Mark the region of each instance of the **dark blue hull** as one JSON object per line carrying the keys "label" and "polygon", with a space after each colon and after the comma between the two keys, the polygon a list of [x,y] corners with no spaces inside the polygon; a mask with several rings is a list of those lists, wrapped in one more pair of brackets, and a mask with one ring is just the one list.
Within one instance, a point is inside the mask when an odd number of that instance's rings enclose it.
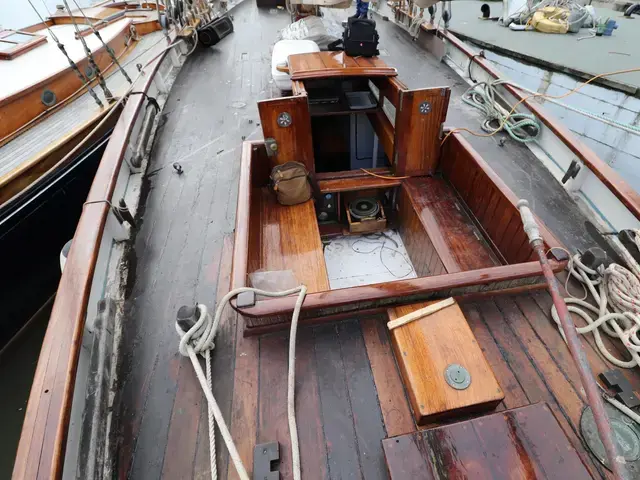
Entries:
{"label": "dark blue hull", "polygon": [[111,132],[110,132],[79,154],[66,166],[43,178],[23,196],[0,210],[0,263],[1,267],[0,282],[0,350],[56,291],[60,278],[60,252],[65,243],[73,236],[98,166]]}

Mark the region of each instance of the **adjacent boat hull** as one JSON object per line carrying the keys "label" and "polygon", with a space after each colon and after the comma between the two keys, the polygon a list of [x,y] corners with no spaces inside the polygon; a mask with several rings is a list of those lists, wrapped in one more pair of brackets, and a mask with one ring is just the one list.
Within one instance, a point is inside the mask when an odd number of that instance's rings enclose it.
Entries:
{"label": "adjacent boat hull", "polygon": [[4,312],[0,319],[0,349],[14,336],[55,291],[60,277],[59,254],[62,247],[73,235],[96,171],[110,135],[110,130],[86,147],[62,167],[42,177],[40,181],[16,200],[0,210],[0,249],[3,253],[3,285],[0,289],[0,301],[4,307]]}

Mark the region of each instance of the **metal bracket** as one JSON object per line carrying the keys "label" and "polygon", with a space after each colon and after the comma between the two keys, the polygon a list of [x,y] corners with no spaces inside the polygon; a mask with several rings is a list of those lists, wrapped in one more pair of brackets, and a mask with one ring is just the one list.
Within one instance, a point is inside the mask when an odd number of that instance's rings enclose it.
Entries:
{"label": "metal bracket", "polygon": [[275,139],[273,138],[266,138],[265,140],[265,144],[267,155],[268,157],[272,157],[277,155],[278,149],[278,145]]}
{"label": "metal bracket", "polygon": [[279,446],[278,442],[272,442],[270,443],[259,444],[254,447],[253,476],[253,480],[280,480],[280,475],[278,470],[279,466]]}
{"label": "metal bracket", "polygon": [[448,384],[452,387],[457,390],[463,390],[469,387],[471,382],[471,378],[470,374],[467,369],[462,366],[458,364],[451,364],[446,367],[445,372],[445,378]]}
{"label": "metal bracket", "polygon": [[614,369],[599,374],[599,377],[608,388],[616,392],[615,398],[629,408],[635,408],[640,406],[640,399],[635,395],[633,387],[627,379],[621,372],[620,370]]}
{"label": "metal bracket", "polygon": [[569,167],[566,171],[561,181],[565,185],[570,178],[575,178],[579,172],[581,168],[579,163],[576,160],[572,160],[572,161]]}

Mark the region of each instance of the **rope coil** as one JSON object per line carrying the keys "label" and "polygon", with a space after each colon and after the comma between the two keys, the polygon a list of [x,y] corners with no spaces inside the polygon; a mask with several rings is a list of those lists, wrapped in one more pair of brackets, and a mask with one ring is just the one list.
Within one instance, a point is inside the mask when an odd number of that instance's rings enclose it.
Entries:
{"label": "rope coil", "polygon": [[[599,351],[608,361],[620,368],[632,368],[640,365],[640,339],[637,334],[640,327],[640,267],[627,250],[623,249],[621,253],[631,270],[614,263],[605,268],[601,266],[595,271],[582,263],[578,254],[571,257],[568,266],[569,275],[564,286],[571,297],[565,299],[569,311],[583,319],[586,325],[575,329],[582,335],[592,333]],[[607,348],[602,340],[601,331],[610,337],[620,339],[631,356],[631,360],[620,359]],[[568,292],[568,281],[572,276],[582,284],[585,291],[585,296],[579,299]],[[551,310],[552,317],[558,326],[561,334],[566,341],[555,305]],[[635,242],[639,245],[640,231],[636,231]],[[595,304],[586,301],[590,294]]]}

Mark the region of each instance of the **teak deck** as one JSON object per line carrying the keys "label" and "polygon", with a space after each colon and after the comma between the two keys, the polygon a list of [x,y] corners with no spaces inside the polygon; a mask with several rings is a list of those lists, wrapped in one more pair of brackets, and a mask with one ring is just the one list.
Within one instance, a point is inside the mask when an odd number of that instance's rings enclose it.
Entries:
{"label": "teak deck", "polygon": [[[405,479],[424,480],[461,477],[483,480],[555,478],[584,479],[591,476],[573,447],[567,441],[562,431],[546,404],[536,404],[418,433],[385,440],[383,444],[391,480],[401,480]],[[430,452],[430,456],[425,456],[422,452]]]}
{"label": "teak deck", "polygon": [[[173,317],[179,306],[199,301],[212,307],[230,288],[236,203],[240,136],[252,134],[258,115],[251,100],[269,91],[269,44],[276,30],[289,24],[288,13],[261,11],[251,2],[245,2],[235,9],[235,34],[224,39],[214,52],[196,52],[181,72],[166,106],[167,117],[157,137],[149,174],[150,188],[142,224],[136,238],[137,267],[126,308],[127,318],[123,334],[122,388],[115,410],[118,421],[118,478],[209,478],[207,407],[188,359],[179,356]],[[346,321],[299,329],[297,357],[297,416],[302,458],[302,473],[304,479],[388,478],[381,440],[417,431],[392,350],[384,318],[353,314]],[[607,477],[607,471],[586,451],[579,437],[579,418],[585,405],[573,360],[549,315],[551,300],[546,292],[478,299],[460,304],[467,320],[505,395],[497,411],[546,402],[593,477]],[[254,444],[278,440],[281,444],[281,477],[290,478],[290,457],[286,407],[287,332],[245,338],[244,321],[233,309],[226,310],[213,354],[214,393],[247,467],[251,469]],[[391,25],[378,22],[387,50],[402,72],[414,76],[414,84],[427,78],[434,84],[445,84],[452,73]],[[523,159],[531,170],[538,167],[527,148],[507,142],[504,148],[487,139],[472,139],[485,158],[517,170],[516,160]],[[201,146],[222,134],[221,144],[206,149],[206,160],[185,163],[185,175],[177,176],[167,168],[183,146]],[[493,192],[488,192],[490,207],[474,215],[488,219],[486,237],[499,244],[500,234],[489,219],[508,215],[507,204]],[[216,441],[219,479],[237,478],[218,434]],[[588,359],[596,373],[611,367],[597,353],[591,337],[585,337]],[[553,197],[549,182],[540,182],[535,192],[547,195],[569,212],[577,212],[565,195]],[[229,103],[239,98],[247,101],[248,108],[229,120]],[[466,118],[466,110],[456,103],[449,108],[458,125]],[[636,390],[640,392],[640,378],[635,372],[623,371]],[[515,254],[523,244],[514,242],[507,248]],[[464,196],[467,187],[460,183],[455,190]],[[463,125],[477,129],[475,118]],[[464,89],[454,85],[454,94],[460,95]],[[618,348],[605,337],[606,346]],[[211,71],[220,72],[212,81]],[[570,225],[569,217],[561,224]]]}

